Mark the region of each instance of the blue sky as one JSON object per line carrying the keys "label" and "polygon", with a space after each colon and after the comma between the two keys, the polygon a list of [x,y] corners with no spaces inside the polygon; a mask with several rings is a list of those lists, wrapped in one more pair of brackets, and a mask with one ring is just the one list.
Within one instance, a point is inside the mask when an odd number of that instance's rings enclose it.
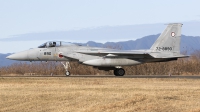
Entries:
{"label": "blue sky", "polygon": [[0,38],[6,38],[13,35],[29,33],[37,32],[60,31],[87,28],[91,28],[101,26],[113,26],[124,25],[145,24],[179,22],[198,20],[200,20],[200,6],[199,8],[200,0],[164,0],[166,1],[160,0],[0,0]]}
{"label": "blue sky", "polygon": [[[200,21],[200,6],[199,8],[200,1],[198,0],[147,0],[0,0],[0,39],[12,37],[16,35],[31,33],[37,33],[57,31],[64,31],[84,29],[90,29],[98,27],[111,26],[133,25],[148,24],[166,23],[177,22],[181,22]],[[22,40],[18,42],[12,42],[12,45],[17,45],[18,47],[14,49],[12,48],[0,49],[0,53],[13,52],[19,51],[25,48],[25,44]],[[43,41],[35,40],[38,42],[27,42],[26,40],[27,49],[36,45],[43,43]],[[10,42],[0,42],[0,47],[7,45]],[[165,29],[162,29],[157,31],[159,32]]]}

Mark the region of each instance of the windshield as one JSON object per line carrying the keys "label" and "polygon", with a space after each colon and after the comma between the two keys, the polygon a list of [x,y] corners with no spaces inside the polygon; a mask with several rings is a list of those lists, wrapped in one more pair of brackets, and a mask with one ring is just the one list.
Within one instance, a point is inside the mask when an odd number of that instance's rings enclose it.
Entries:
{"label": "windshield", "polygon": [[38,48],[46,48],[46,43],[41,44],[43,45],[38,46]]}
{"label": "windshield", "polygon": [[37,47],[39,48],[43,48],[54,47],[65,46],[76,45],[68,42],[56,41],[50,41],[48,42],[47,42]]}

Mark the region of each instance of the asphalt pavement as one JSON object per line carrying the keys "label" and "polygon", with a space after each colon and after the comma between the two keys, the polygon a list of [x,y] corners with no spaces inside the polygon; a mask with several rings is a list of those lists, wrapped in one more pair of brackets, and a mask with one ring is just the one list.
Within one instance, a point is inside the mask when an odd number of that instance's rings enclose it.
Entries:
{"label": "asphalt pavement", "polygon": [[178,78],[185,79],[183,78],[188,79],[200,79],[200,76],[189,76],[183,75],[185,76],[178,75],[174,75],[170,76],[166,75],[126,75],[122,76],[106,75],[73,75],[69,76],[61,75],[52,75],[54,76],[48,75],[38,76],[32,75],[34,76],[0,76],[1,77],[59,77],[74,78]]}

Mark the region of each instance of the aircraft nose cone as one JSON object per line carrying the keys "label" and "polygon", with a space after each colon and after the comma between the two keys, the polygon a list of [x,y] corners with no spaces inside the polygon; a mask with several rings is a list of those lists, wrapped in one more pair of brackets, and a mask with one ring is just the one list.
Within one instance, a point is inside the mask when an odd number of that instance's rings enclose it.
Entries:
{"label": "aircraft nose cone", "polygon": [[21,61],[25,60],[24,61],[27,60],[28,60],[27,52],[28,53],[27,51],[23,51],[23,52],[16,53],[8,56],[6,57],[7,59],[16,60],[23,60]]}

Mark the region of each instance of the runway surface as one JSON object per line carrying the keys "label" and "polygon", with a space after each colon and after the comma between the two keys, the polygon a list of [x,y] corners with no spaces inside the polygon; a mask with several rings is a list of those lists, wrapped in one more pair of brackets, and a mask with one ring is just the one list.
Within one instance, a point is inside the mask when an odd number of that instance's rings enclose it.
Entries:
{"label": "runway surface", "polygon": [[200,79],[200,76],[182,76],[176,75],[172,76],[162,75],[150,75],[152,76],[146,75],[128,75],[122,76],[106,75],[75,75],[69,76],[59,75],[56,75],[52,76],[0,76],[1,77],[59,77],[74,78],[178,78],[185,79],[183,78],[188,79]]}

